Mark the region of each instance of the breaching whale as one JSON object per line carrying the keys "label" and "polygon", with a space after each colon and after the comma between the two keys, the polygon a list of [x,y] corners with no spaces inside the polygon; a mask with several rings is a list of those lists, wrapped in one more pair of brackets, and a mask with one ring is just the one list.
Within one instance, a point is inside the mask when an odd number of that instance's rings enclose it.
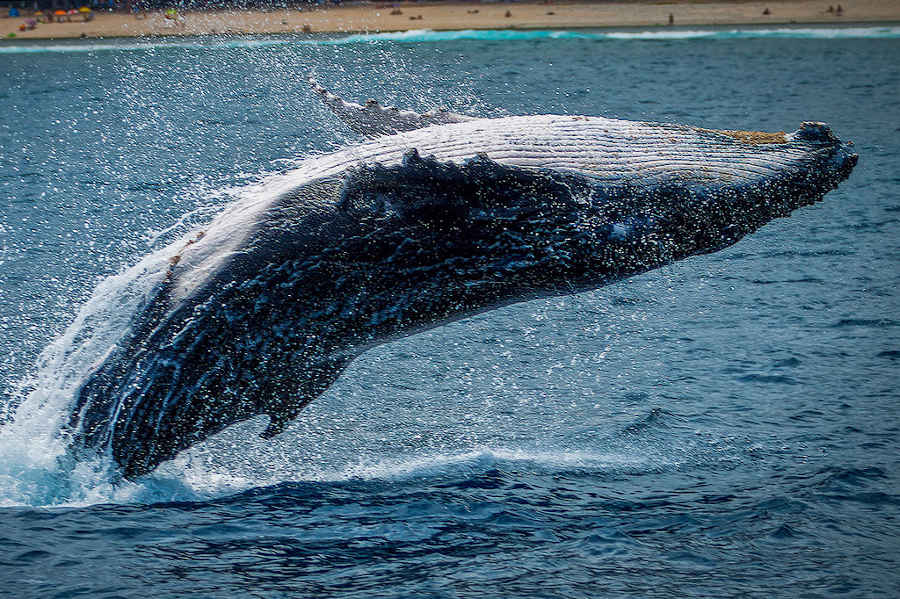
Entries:
{"label": "breaching whale", "polygon": [[277,434],[302,408],[329,387],[351,360],[373,345],[510,303],[595,288],[678,260],[727,247],[768,222],[817,201],[850,175],[858,156],[823,123],[805,122],[793,133],[756,133],[582,116],[546,115],[482,119],[441,111],[423,114],[346,102],[313,84],[330,108],[355,129],[375,139],[307,160],[275,182],[267,195],[252,195],[225,208],[204,230],[171,247],[171,268],[127,333],[85,379],[76,396],[67,427],[74,451],[109,451],[127,478],[145,474],[178,452],[233,424],[262,413],[270,417],[265,437]]}

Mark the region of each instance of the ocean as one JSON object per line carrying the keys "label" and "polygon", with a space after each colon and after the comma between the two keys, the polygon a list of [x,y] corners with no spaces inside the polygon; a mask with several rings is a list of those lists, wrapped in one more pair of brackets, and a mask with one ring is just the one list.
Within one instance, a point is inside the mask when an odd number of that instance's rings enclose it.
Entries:
{"label": "ocean", "polygon": [[[3,42],[0,50],[0,597],[236,597],[900,597],[900,94],[900,26],[850,26],[838,28],[746,28],[636,31],[436,32],[334,36]],[[305,82],[309,74],[351,100],[371,98],[418,111],[439,107],[477,116],[554,113],[685,123],[709,128],[790,131],[808,119],[828,122],[842,139],[854,140],[860,157],[853,175],[822,202],[774,222],[725,251],[697,257],[594,291],[513,305],[377,347],[363,355],[278,438],[261,440],[265,418],[242,422],[135,481],[118,481],[101,461],[67,462],[57,435],[79,382],[127,328],[165,247],[306,157],[361,140],[318,103]]]}

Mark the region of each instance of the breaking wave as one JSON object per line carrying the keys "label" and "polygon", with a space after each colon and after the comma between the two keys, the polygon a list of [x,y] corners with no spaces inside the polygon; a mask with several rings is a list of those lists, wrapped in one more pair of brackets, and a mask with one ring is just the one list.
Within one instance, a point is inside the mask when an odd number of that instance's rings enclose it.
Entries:
{"label": "breaking wave", "polygon": [[402,32],[366,34],[358,34],[332,40],[324,40],[318,43],[338,44],[379,42],[383,41],[400,42],[435,42],[465,40],[503,41],[508,40],[570,39],[593,40],[681,40],[708,39],[712,40],[762,38],[839,39],[900,38],[900,27],[892,26],[875,27],[832,28],[828,27],[754,29],[654,29],[634,31],[548,30],[466,30],[448,31],[414,30]]}

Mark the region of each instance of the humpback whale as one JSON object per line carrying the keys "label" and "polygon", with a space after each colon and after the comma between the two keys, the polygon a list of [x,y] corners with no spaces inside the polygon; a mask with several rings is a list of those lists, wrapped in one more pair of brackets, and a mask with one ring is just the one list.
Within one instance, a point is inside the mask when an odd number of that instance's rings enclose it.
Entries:
{"label": "humpback whale", "polygon": [[840,141],[824,123],[805,122],[793,133],[731,131],[588,116],[542,115],[483,119],[441,111],[423,114],[345,101],[311,82],[316,93],[351,128],[373,139],[330,153],[311,157],[259,193],[234,202],[188,241],[172,245],[168,275],[146,300],[129,331],[84,380],[76,394],[67,426],[73,451],[109,451],[125,477],[141,476],[181,451],[232,424],[263,413],[270,418],[263,437],[275,436],[309,403],[332,384],[351,360],[376,344],[511,303],[596,288],[676,261],[725,248],[772,220],[819,200],[848,176],[858,160],[851,144]]}

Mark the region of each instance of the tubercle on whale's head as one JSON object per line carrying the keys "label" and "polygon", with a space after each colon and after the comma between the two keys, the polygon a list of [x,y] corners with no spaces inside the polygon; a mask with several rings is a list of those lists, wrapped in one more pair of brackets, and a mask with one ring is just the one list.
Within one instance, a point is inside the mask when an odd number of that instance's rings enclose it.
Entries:
{"label": "tubercle on whale's head", "polygon": [[837,144],[841,142],[826,123],[815,121],[804,121],[797,130],[789,135],[789,139],[797,139],[812,142],[827,144]]}
{"label": "tubercle on whale's head", "polygon": [[843,141],[836,136],[832,130],[826,123],[813,121],[806,121],[795,131],[785,136],[788,142],[803,144],[815,158],[817,168],[809,179],[814,180],[818,177],[818,182],[821,187],[822,194],[837,187],[838,183],[847,179],[857,164],[859,157],[852,141]]}
{"label": "tubercle on whale's head", "polygon": [[799,129],[788,136],[791,140],[802,141],[814,147],[818,145],[831,152],[829,159],[825,161],[823,166],[835,180],[834,185],[848,178],[853,169],[859,160],[852,141],[842,141],[836,136],[828,125],[821,122],[808,121],[802,123]]}

